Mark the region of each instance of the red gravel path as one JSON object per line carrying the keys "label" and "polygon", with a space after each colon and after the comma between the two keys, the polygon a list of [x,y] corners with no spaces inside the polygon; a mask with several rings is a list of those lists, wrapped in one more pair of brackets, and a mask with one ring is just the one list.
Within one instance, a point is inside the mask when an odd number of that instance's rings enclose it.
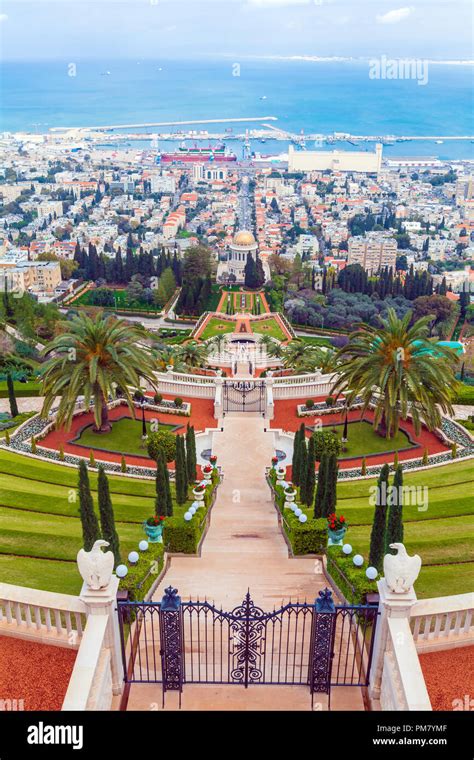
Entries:
{"label": "red gravel path", "polygon": [[29,711],[41,710],[60,711],[66,693],[76,657],[76,650],[52,645],[40,644],[8,636],[0,636],[0,711],[4,709],[1,700],[23,700],[23,709]]}
{"label": "red gravel path", "polygon": [[436,652],[420,654],[419,658],[425,681],[433,709],[437,711],[466,710],[474,710],[473,686],[474,682],[474,645],[465,647],[452,648]]}
{"label": "red gravel path", "polygon": [[[344,412],[327,415],[318,415],[317,410],[313,416],[298,418],[296,410],[298,404],[303,404],[307,398],[299,399],[279,400],[275,402],[275,416],[271,423],[271,428],[278,428],[285,431],[294,432],[299,428],[302,422],[309,426],[313,425],[315,419],[319,417],[322,421],[323,426],[331,426],[335,424],[344,422]],[[408,450],[399,452],[399,461],[419,458],[427,447],[429,454],[442,453],[450,450],[442,443],[435,434],[423,427],[419,436],[416,436],[412,422],[408,420],[401,423],[400,429],[407,433],[416,445]],[[367,466],[393,462],[394,454],[377,454],[366,456]],[[362,462],[362,457],[354,457],[340,462],[340,468],[347,469],[360,466]],[[349,421],[361,420],[360,410],[352,410],[348,416]],[[363,417],[367,420],[373,422],[373,412],[369,409]],[[323,401],[323,398],[315,398],[316,402]],[[306,431],[307,438],[311,435],[310,431]]]}
{"label": "red gravel path", "polygon": [[[216,428],[216,422],[214,415],[214,401],[210,399],[183,398],[183,401],[191,403],[191,417],[172,414],[160,414],[152,410],[145,410],[145,416],[146,420],[159,418],[160,422],[182,426],[175,433],[184,434],[188,422],[195,427],[195,432],[204,431],[206,427]],[[83,457],[88,457],[91,449],[76,445],[73,441],[78,435],[80,429],[93,421],[93,414],[85,413],[74,418],[70,431],[56,430],[49,433],[39,444],[46,448],[58,450],[61,443],[65,453],[72,454]],[[121,454],[93,449],[96,460],[100,460],[121,463]],[[153,465],[152,460],[147,457],[141,457],[133,455],[125,455],[127,463],[131,466],[149,467]],[[109,416],[111,420],[132,415],[126,406],[122,405],[110,410]],[[163,395],[164,399],[171,399],[175,397]],[[174,464],[170,462],[169,467],[174,470]],[[137,419],[141,419],[141,411],[137,415]]]}

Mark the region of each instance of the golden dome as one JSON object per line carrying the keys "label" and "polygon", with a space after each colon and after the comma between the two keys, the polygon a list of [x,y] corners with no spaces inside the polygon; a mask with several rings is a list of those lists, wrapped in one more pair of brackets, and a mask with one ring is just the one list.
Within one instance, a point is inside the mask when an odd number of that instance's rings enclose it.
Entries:
{"label": "golden dome", "polygon": [[233,244],[236,245],[245,247],[254,245],[256,241],[253,235],[250,231],[244,231],[244,230],[236,233],[233,239]]}

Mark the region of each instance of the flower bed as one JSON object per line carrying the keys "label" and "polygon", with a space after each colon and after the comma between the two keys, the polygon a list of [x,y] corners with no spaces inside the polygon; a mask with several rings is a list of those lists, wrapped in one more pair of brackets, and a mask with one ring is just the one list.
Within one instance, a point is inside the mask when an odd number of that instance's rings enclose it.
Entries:
{"label": "flower bed", "polygon": [[369,580],[365,574],[367,567],[367,562],[360,567],[356,567],[353,562],[353,555],[347,556],[343,554],[341,546],[336,545],[327,547],[327,571],[335,585],[350,604],[366,604],[366,595],[372,593],[378,593],[376,581]]}

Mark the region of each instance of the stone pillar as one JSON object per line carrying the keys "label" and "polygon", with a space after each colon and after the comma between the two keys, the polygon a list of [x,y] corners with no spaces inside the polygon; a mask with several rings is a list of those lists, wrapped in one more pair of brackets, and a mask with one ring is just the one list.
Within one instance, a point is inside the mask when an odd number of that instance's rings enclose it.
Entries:
{"label": "stone pillar", "polygon": [[274,419],[274,405],[273,388],[274,382],[273,373],[270,369],[267,373],[265,380],[266,391],[265,404],[265,419],[270,420]]}
{"label": "stone pillar", "polygon": [[218,420],[222,418],[223,414],[223,386],[224,380],[219,369],[215,378],[215,388],[214,411],[214,418]]}
{"label": "stone pillar", "polygon": [[86,606],[88,615],[100,615],[108,617],[108,622],[105,645],[110,650],[112,678],[112,690],[114,695],[122,694],[123,685],[123,667],[121,651],[120,633],[116,599],[119,582],[118,576],[113,575],[107,587],[96,590],[92,589],[84,582],[79,597]]}
{"label": "stone pillar", "polygon": [[416,603],[417,599],[413,586],[405,593],[395,593],[390,590],[383,576],[377,583],[380,598],[379,605],[379,615],[377,623],[370,675],[369,695],[371,699],[379,699],[380,697],[385,652],[387,647],[388,629],[388,618],[406,619],[409,623],[411,607]]}

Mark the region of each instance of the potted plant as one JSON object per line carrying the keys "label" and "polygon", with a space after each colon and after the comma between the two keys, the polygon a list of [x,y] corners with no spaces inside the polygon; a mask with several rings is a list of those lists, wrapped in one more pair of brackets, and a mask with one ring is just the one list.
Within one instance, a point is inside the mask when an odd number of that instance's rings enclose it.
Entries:
{"label": "potted plant", "polygon": [[204,477],[205,480],[210,480],[212,476],[212,474],[213,468],[211,464],[206,464],[203,468],[202,470]]}
{"label": "potted plant", "polygon": [[305,403],[305,408],[308,410],[313,409],[315,405],[315,403],[313,399],[307,399]]}
{"label": "potted plant", "polygon": [[215,468],[216,467],[217,457],[216,455],[211,455],[210,457],[210,461],[211,465]]}
{"label": "potted plant", "polygon": [[196,500],[200,502],[204,500],[205,489],[205,485],[203,483],[199,483],[201,484],[196,485],[193,490],[193,494]]}
{"label": "potted plant", "polygon": [[271,460],[272,464],[273,469],[274,467],[275,469],[278,464],[278,460],[279,461],[277,456],[273,456]]}
{"label": "potted plant", "polygon": [[280,466],[276,468],[277,480],[281,481],[284,480],[286,473],[286,468],[280,465]]}
{"label": "potted plant", "polygon": [[153,399],[155,404],[157,404],[157,405],[161,403],[163,399],[163,397],[161,393],[155,393]]}
{"label": "potted plant", "polygon": [[345,519],[343,515],[338,516],[336,513],[332,513],[327,517],[328,529],[328,536],[333,544],[342,542],[343,539],[347,530],[347,524]]}
{"label": "potted plant", "polygon": [[176,408],[182,408],[183,404],[184,403],[182,398],[178,397],[177,396],[174,400],[174,404]]}
{"label": "potted plant", "polygon": [[286,501],[294,501],[297,491],[293,484],[294,483],[289,482],[284,489],[285,497]]}
{"label": "potted plant", "polygon": [[154,515],[150,517],[143,523],[143,527],[146,534],[148,538],[151,543],[163,542],[162,535],[164,524],[165,517],[163,516]]}

